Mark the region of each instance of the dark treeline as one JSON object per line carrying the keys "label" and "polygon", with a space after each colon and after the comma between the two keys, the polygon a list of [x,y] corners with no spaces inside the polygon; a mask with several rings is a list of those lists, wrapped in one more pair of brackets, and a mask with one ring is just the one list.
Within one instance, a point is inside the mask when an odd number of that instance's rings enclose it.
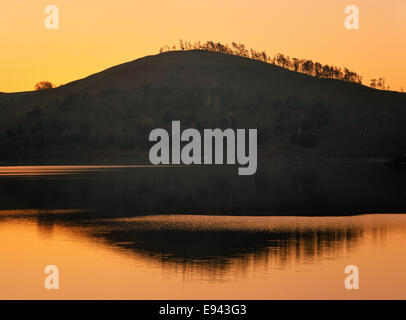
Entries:
{"label": "dark treeline", "polygon": [[[289,70],[306,74],[307,75],[319,78],[323,78],[336,79],[355,83],[362,84],[362,76],[346,68],[342,68],[334,66],[326,65],[311,60],[294,58],[278,53],[273,56],[269,55],[266,51],[258,51],[246,48],[244,44],[239,44],[234,42],[230,45],[218,42],[208,41],[204,43],[200,42],[200,41],[192,43],[187,41],[179,40],[179,46],[165,46],[160,49],[160,53],[169,51],[184,50],[200,50],[223,53],[261,61],[282,67]],[[384,90],[389,88],[389,86],[386,87],[384,82],[380,79],[380,86],[376,79],[375,82],[371,81],[371,87]]]}

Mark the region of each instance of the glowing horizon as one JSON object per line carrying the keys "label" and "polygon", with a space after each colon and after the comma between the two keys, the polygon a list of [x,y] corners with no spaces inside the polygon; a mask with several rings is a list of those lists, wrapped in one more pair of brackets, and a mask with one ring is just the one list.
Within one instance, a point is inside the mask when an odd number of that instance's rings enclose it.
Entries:
{"label": "glowing horizon", "polygon": [[[185,0],[151,2],[147,0],[121,0],[120,5],[110,0],[90,0],[84,3],[78,1],[56,0],[51,2],[43,0],[33,1],[29,0],[7,1],[0,3],[0,31],[3,41],[0,65],[0,92],[32,91],[37,82],[46,80],[58,85],[79,79],[121,63],[157,53],[165,45],[177,44],[179,39],[192,42],[210,40],[225,43],[238,42],[257,50],[264,50],[272,56],[279,52],[291,57],[311,59],[322,63],[350,69],[363,76],[363,84],[368,85],[371,78],[385,77],[391,90],[400,91],[402,87],[406,89],[406,62],[404,58],[406,47],[404,36],[406,32],[406,3],[402,0],[390,0],[384,3],[377,0],[355,0],[350,2],[342,0],[323,1],[319,0],[300,1],[296,0],[275,1],[255,0],[249,2],[240,0],[209,1],[197,0],[192,3]],[[344,26],[344,8],[350,4],[358,5],[360,12],[360,29],[349,31]],[[60,12],[60,30],[48,30],[44,28],[45,7],[51,4],[58,5]]]}

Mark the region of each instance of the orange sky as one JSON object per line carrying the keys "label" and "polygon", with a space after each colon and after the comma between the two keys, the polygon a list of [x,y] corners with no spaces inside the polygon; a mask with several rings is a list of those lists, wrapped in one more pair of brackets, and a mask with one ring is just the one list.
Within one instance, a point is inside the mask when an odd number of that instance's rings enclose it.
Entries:
{"label": "orange sky", "polygon": [[[369,83],[369,78],[384,76],[393,90],[406,89],[406,0],[400,0],[229,0],[85,0],[0,0],[0,92],[7,92],[32,90],[35,83],[41,80],[48,80],[58,85],[81,78],[114,65],[150,54],[156,54],[162,45],[177,43],[179,39],[202,41],[210,40],[228,43],[234,41],[259,50],[265,49],[269,54],[280,52],[292,57],[307,58],[334,65],[347,67],[364,76],[364,83]],[[350,4],[357,4],[360,10],[360,30],[351,32],[344,27],[344,8]],[[58,5],[60,12],[60,29],[51,31],[44,28],[45,10],[46,5]]]}

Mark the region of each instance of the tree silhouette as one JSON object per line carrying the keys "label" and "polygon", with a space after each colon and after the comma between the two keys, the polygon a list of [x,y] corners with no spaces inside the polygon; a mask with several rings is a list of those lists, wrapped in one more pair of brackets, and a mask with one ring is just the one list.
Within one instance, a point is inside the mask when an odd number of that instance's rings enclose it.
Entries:
{"label": "tree silhouette", "polygon": [[[181,40],[179,42],[179,50],[197,50],[215,52],[243,57],[261,61],[267,63],[273,64],[292,71],[303,73],[310,76],[321,78],[336,79],[359,84],[362,84],[362,76],[346,68],[343,69],[335,66],[323,65],[321,63],[306,59],[291,58],[280,53],[275,54],[273,58],[265,51],[257,51],[254,49],[247,49],[244,44],[239,44],[235,42],[232,42],[231,46],[218,42],[208,41],[205,43],[201,43],[200,41],[192,43]],[[384,90],[386,89],[386,83],[385,78],[379,78],[379,80],[373,79],[370,80],[370,86],[373,88]],[[160,49],[160,53],[171,50],[170,46],[165,46]],[[176,44],[171,49],[176,51]]]}
{"label": "tree silhouette", "polygon": [[45,90],[54,88],[54,86],[51,82],[47,81],[41,81],[36,84],[35,85],[34,87],[36,91]]}

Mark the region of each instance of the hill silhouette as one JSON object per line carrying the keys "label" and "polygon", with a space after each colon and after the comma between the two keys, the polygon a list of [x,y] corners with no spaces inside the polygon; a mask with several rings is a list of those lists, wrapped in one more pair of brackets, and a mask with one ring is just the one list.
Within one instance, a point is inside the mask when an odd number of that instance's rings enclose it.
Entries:
{"label": "hill silhouette", "polygon": [[57,88],[41,91],[7,94],[0,94],[0,160],[5,161],[47,161],[90,161],[139,159],[145,163],[151,144],[147,138],[152,129],[160,127],[169,129],[172,120],[180,120],[183,128],[258,128],[259,152],[264,156],[327,157],[382,157],[391,158],[406,151],[406,94],[377,90],[355,83],[338,80],[313,77],[256,60],[221,53],[198,50],[167,52],[125,63]]}

